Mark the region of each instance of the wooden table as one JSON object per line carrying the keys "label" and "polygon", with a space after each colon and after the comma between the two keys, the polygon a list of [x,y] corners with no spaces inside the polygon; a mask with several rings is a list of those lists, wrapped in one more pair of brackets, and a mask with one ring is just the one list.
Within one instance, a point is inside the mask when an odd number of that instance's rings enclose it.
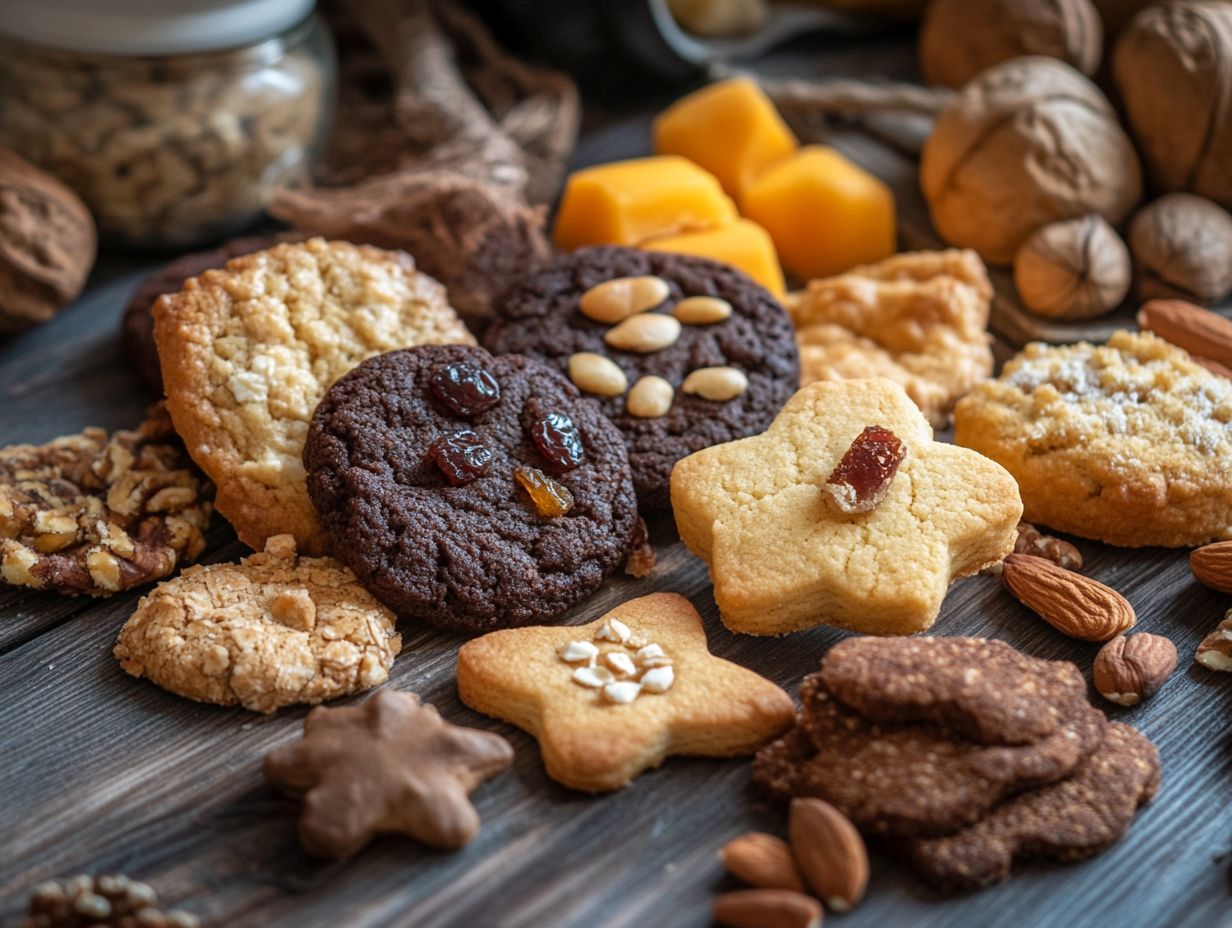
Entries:
{"label": "wooden table", "polygon": [[[7,589],[0,593],[0,925],[13,922],[36,882],[83,872],[123,872],[152,883],[169,903],[182,905],[214,926],[482,928],[689,928],[707,925],[714,893],[734,887],[715,857],[721,843],[751,828],[783,834],[785,815],[751,790],[748,761],[674,759],[617,794],[589,799],[547,781],[533,739],[462,707],[452,676],[459,639],[407,623],[390,684],[415,691],[453,721],[508,734],[518,753],[515,767],[474,794],[484,825],[478,840],[461,852],[446,855],[397,837],[380,839],[349,863],[319,863],[302,855],[295,838],[297,806],[263,783],[259,767],[266,752],[297,737],[306,709],[287,710],[271,717],[192,703],[123,674],[110,652],[139,593],[92,601]],[[955,899],[939,896],[895,859],[892,848],[873,848],[873,876],[863,905],[837,921],[845,926],[1121,926],[1232,926],[1232,676],[1205,671],[1190,662],[1197,642],[1232,603],[1192,581],[1183,551],[1117,549],[1079,541],[1091,574],[1125,592],[1138,611],[1138,629],[1166,635],[1177,644],[1182,663],[1163,691],[1142,707],[1128,711],[1100,702],[1112,718],[1138,725],[1161,748],[1163,788],[1120,844],[1095,860],[1071,866],[1029,865],[1000,886]],[[90,425],[131,427],[148,401],[127,368],[115,337],[119,310],[149,261],[109,258],[96,271],[86,296],[51,323],[0,346],[0,442],[40,441]],[[681,547],[669,516],[651,524],[660,564],[647,581],[616,576],[565,620],[586,622],[627,598],[660,589],[683,593],[703,612],[715,653],[760,671],[791,691],[841,633],[824,628],[775,640],[732,635],[719,624],[704,566]],[[935,627],[938,634],[998,637],[1038,657],[1073,659],[1088,676],[1097,646],[1068,640],[1019,605],[989,576],[956,584]],[[645,119],[593,133],[578,152],[579,163],[645,152]],[[815,71],[878,70],[889,58],[849,46],[777,60],[780,73],[805,60]],[[216,517],[206,562],[236,560],[244,550]]]}

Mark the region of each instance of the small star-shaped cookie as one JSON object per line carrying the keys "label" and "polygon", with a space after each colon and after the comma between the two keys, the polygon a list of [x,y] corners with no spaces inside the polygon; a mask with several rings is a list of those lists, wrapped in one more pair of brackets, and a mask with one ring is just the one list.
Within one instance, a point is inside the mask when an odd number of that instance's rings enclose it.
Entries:
{"label": "small star-shaped cookie", "polygon": [[298,833],[305,851],[314,856],[342,859],[353,855],[378,833],[402,832],[436,847],[457,848],[467,844],[479,830],[479,818],[467,795],[480,783],[511,765],[514,751],[505,739],[493,733],[451,725],[413,694],[385,688],[360,705],[337,708],[316,707],[306,718],[304,739],[270,753],[263,766],[267,780],[286,793],[305,799]]}
{"label": "small star-shaped cookie", "polygon": [[[814,382],[790,399],[765,434],[704,449],[676,463],[671,480],[672,504],[682,541],[708,563],[722,620],[731,630],[770,636],[827,624],[871,634],[909,634],[928,628],[936,617],[951,581],[999,561],[1012,550],[1022,506],[1015,480],[1000,465],[967,449],[934,441],[930,426],[900,386],[886,379]],[[906,454],[877,505],[868,512],[845,512],[834,505],[825,485],[858,436],[871,425],[890,430],[901,442]]]}
{"label": "small star-shaped cookie", "polygon": [[643,771],[658,766],[670,755],[734,756],[751,753],[787,728],[794,719],[794,705],[782,689],[751,671],[710,654],[701,618],[684,596],[658,592],[625,603],[586,626],[530,627],[493,632],[463,645],[458,655],[457,680],[461,701],[477,711],[509,721],[538,738],[548,775],[566,786],[590,793],[620,789]]}

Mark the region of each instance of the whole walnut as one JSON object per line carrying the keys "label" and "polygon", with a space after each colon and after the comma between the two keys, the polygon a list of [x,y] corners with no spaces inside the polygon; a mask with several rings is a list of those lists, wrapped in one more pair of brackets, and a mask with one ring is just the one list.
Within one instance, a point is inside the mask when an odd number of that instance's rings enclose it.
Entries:
{"label": "whole walnut", "polygon": [[1093,318],[1115,308],[1125,297],[1130,287],[1131,271],[1129,252],[1118,234],[1101,216],[1090,214],[1084,217],[1045,225],[1030,236],[1018,251],[1014,264],[1015,285],[1024,304],[1036,313],[1051,317],[1071,319]]}
{"label": "whole walnut", "polygon": [[1135,294],[1143,299],[1181,299],[1208,305],[1217,302],[1232,289],[1232,215],[1213,202],[1191,194],[1175,193],[1160,198],[1139,211],[1130,224],[1129,241],[1135,267]]}
{"label": "whole walnut", "polygon": [[1138,158],[1113,109],[1095,85],[1070,66],[1053,58],[1030,56],[997,64],[969,82],[941,112],[922,152],[920,180],[934,224],[941,236],[952,245],[974,248],[989,264],[1008,264],[1023,241],[1042,225],[1095,212],[1115,224],[1127,215],[1141,196],[1141,176]]}
{"label": "whole walnut", "polygon": [[96,233],[91,215],[79,198],[67,186],[10,151],[0,147],[0,333],[12,333],[49,319],[80,292],[96,256]]}
{"label": "whole walnut", "polygon": [[1094,74],[1100,62],[1103,34],[1100,18],[1090,0],[934,0],[929,6],[920,31],[919,50],[921,68],[927,83],[958,88],[990,66],[1024,55],[1042,55],[1061,59],[1088,76]]}
{"label": "whole walnut", "polygon": [[1150,179],[1159,192],[1186,191],[1205,196],[1232,210],[1232,3],[1188,0],[1149,8],[1134,18],[1118,38],[1113,59],[1113,72],[1132,133],[1142,150]]}

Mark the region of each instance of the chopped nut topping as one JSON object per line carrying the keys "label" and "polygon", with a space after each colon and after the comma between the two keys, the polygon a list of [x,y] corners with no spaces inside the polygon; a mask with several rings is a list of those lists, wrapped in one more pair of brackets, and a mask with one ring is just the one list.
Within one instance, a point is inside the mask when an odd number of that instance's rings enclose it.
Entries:
{"label": "chopped nut topping", "polygon": [[638,696],[642,688],[640,683],[632,681],[621,681],[607,684],[602,691],[603,697],[610,702],[621,705],[632,703]]}
{"label": "chopped nut topping", "polygon": [[599,688],[616,680],[611,671],[604,667],[598,666],[587,666],[576,669],[572,675],[573,681],[583,686],[591,688]]}
{"label": "chopped nut topping", "polygon": [[1232,610],[1229,610],[1216,628],[1205,637],[1199,645],[1195,657],[1196,662],[1209,669],[1219,671],[1232,671]]}
{"label": "chopped nut topping", "polygon": [[596,640],[623,643],[627,642],[630,637],[631,632],[626,624],[617,619],[611,619],[603,625],[596,634]]}
{"label": "chopped nut topping", "polygon": [[561,659],[568,663],[593,662],[599,655],[599,648],[590,642],[580,641],[572,641],[559,651]]}
{"label": "chopped nut topping", "polygon": [[623,652],[615,651],[608,651],[603,656],[604,662],[619,676],[633,676],[637,674],[637,668],[628,654]]}
{"label": "chopped nut topping", "polygon": [[658,666],[646,671],[639,681],[643,689],[652,693],[664,693],[674,684],[674,669],[670,666]]}
{"label": "chopped nut topping", "polygon": [[867,426],[854,441],[828,478],[823,488],[839,511],[848,514],[871,512],[884,497],[906,454],[906,449],[894,433],[880,425]]}
{"label": "chopped nut topping", "polygon": [[643,635],[635,633],[622,621],[614,618],[606,621],[594,635],[595,642],[608,643],[618,646],[604,650],[589,642],[574,640],[558,649],[558,655],[563,662],[575,664],[585,662],[584,666],[575,667],[571,675],[573,682],[586,688],[600,690],[603,700],[616,705],[630,704],[641,692],[662,694],[672,687],[675,678],[671,659],[657,643],[647,641]]}

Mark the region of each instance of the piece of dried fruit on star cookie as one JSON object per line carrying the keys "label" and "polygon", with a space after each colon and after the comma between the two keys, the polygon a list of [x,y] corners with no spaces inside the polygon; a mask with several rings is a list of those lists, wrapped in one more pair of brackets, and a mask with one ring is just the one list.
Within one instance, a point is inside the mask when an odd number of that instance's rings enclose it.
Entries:
{"label": "piece of dried fruit on star cookie", "polygon": [[[933,440],[931,427],[900,386],[886,379],[818,382],[799,390],[763,435],[705,449],[679,462],[671,475],[672,502],[678,528],[686,546],[708,563],[722,620],[731,630],[754,634],[778,634],[828,624],[872,634],[911,634],[932,625],[951,581],[997,562],[1012,550],[1022,506],[1013,480],[1003,468],[979,454]],[[826,501],[833,499],[832,478],[842,479],[841,461],[858,451],[862,436],[870,425],[890,432],[901,446],[901,462],[891,474],[889,463],[899,455],[871,454],[867,458],[887,464],[878,480],[856,480],[880,497],[869,511],[848,513]]]}
{"label": "piece of dried fruit on star cookie", "polygon": [[1006,365],[999,379],[981,384],[956,406],[955,441],[1000,462],[1018,480],[1027,519],[1069,533],[1123,546],[1191,546],[1232,534],[1232,382],[1199,366],[1185,352],[1148,333],[1116,332],[1104,346],[1081,343],[1067,346],[1029,345]]}
{"label": "piece of dried fruit on star cookie", "polygon": [[297,558],[293,537],[286,535],[269,538],[265,550],[238,563],[195,566],[146,595],[120,632],[114,652],[122,667],[133,676],[143,676],[165,689],[193,700],[269,712],[290,704],[311,704],[369,689],[384,682],[401,645],[394,614],[380,605],[345,567],[330,558]]}
{"label": "piece of dried fruit on star cookie", "polygon": [[366,358],[409,345],[475,342],[446,300],[444,287],[417,269],[409,254],[313,238],[298,244],[284,244],[229,260],[224,268],[209,270],[186,281],[179,293],[165,294],[154,304],[155,334],[169,411],[195,460],[217,486],[216,508],[233,524],[241,540],[258,551],[272,534],[291,533],[303,554],[325,554],[324,540],[306,489],[302,453],[310,419],[319,400],[334,381]]}
{"label": "piece of dried fruit on star cookie", "polygon": [[435,847],[456,849],[472,841],[480,827],[479,816],[467,797],[478,785],[508,768],[515,756],[509,742],[494,733],[452,725],[412,693],[385,688],[359,705],[313,709],[305,720],[303,738],[268,755],[263,766],[267,780],[282,791],[305,800],[298,831],[302,846],[313,857],[348,859],[378,834],[403,833]]}
{"label": "piece of dried fruit on star cookie", "polygon": [[465,644],[458,654],[457,681],[461,701],[477,711],[509,721],[538,738],[548,776],[572,788],[594,793],[618,789],[672,755],[733,756],[751,753],[789,726],[795,712],[791,700],[780,688],[751,671],[711,655],[700,616],[683,596],[659,592],[629,601],[584,626],[532,627],[491,633]]}
{"label": "piece of dried fruit on star cookie", "polygon": [[80,434],[61,437],[43,445],[16,445],[0,448],[0,577],[5,583],[72,594],[108,595],[168,576],[179,564],[193,560],[201,553],[210,512],[208,483],[192,464],[160,403],[136,431],[118,431],[109,436],[103,429],[89,428]]}

